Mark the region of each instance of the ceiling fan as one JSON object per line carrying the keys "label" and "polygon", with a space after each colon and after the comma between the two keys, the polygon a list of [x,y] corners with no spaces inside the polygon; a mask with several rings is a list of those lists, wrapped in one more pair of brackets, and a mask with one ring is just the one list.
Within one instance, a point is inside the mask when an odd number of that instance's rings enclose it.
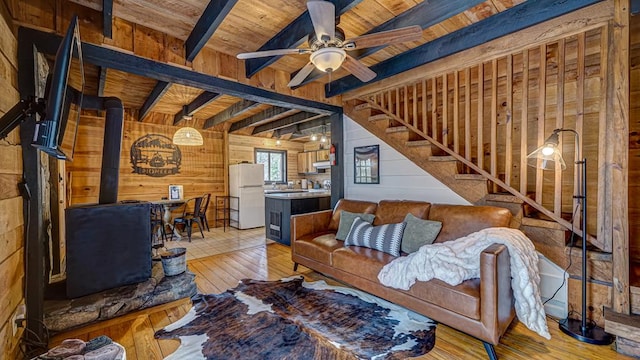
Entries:
{"label": "ceiling fan", "polygon": [[415,41],[420,39],[422,35],[422,30],[420,26],[412,26],[369,34],[345,40],[345,35],[341,28],[336,26],[335,5],[330,1],[311,0],[306,3],[313,24],[314,32],[309,35],[308,43],[309,48],[278,49],[243,53],[237,55],[237,59],[247,59],[282,55],[299,54],[310,54],[310,61],[290,80],[288,87],[298,86],[315,68],[327,73],[331,73],[342,66],[360,80],[366,83],[376,77],[376,73],[346,52],[349,51],[409,41]]}

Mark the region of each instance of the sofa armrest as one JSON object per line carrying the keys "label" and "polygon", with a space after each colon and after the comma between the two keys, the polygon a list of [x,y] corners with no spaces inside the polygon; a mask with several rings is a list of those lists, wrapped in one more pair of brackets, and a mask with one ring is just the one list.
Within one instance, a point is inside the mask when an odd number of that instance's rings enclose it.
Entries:
{"label": "sofa armrest", "polygon": [[292,245],[299,238],[305,235],[327,231],[333,210],[326,210],[309,213],[294,215],[291,216],[291,241]]}
{"label": "sofa armrest", "polygon": [[483,251],[480,256],[480,273],[481,317],[481,321],[485,326],[486,329],[492,329],[491,334],[487,334],[490,338],[494,340],[494,344],[497,344],[501,336],[513,319],[515,313],[513,305],[514,301],[511,287],[510,258],[507,247],[501,244],[492,244]]}

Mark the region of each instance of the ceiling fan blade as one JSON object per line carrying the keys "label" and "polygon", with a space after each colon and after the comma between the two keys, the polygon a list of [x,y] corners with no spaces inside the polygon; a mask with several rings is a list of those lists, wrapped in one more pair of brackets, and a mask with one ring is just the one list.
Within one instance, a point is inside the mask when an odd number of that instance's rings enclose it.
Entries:
{"label": "ceiling fan blade", "polygon": [[308,11],[310,15],[316,35],[318,40],[323,40],[322,35],[326,35],[331,39],[335,38],[335,6],[332,2],[326,1],[308,1],[307,3]]}
{"label": "ceiling fan blade", "polygon": [[247,59],[265,57],[284,55],[295,54],[306,54],[312,51],[309,49],[301,49],[295,48],[293,49],[281,49],[269,50],[254,52],[241,53],[236,56],[239,59]]}
{"label": "ceiling fan blade", "polygon": [[342,65],[343,68],[347,70],[351,73],[357,78],[363,82],[367,82],[372,80],[378,75],[374,72],[365,65],[351,56],[347,54],[345,60]]}
{"label": "ceiling fan blade", "polygon": [[421,27],[416,25],[392,30],[363,35],[346,41],[344,46],[345,50],[350,50],[367,48],[403,42],[420,40],[422,37],[422,31]]}
{"label": "ceiling fan blade", "polygon": [[291,80],[288,84],[289,87],[293,87],[298,85],[304,81],[309,74],[315,69],[315,65],[313,63],[309,62],[306,66],[301,69]]}

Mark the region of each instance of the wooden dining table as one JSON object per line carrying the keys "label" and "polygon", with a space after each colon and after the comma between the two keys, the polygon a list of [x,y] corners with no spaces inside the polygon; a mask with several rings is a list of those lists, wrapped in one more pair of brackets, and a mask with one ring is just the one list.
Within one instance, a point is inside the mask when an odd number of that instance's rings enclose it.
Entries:
{"label": "wooden dining table", "polygon": [[163,220],[165,226],[169,226],[173,233],[179,241],[181,238],[181,236],[177,230],[173,225],[172,220],[172,215],[171,210],[175,208],[183,205],[187,200],[173,200],[163,199],[161,200],[150,201],[154,204],[158,204],[162,205],[164,209]]}

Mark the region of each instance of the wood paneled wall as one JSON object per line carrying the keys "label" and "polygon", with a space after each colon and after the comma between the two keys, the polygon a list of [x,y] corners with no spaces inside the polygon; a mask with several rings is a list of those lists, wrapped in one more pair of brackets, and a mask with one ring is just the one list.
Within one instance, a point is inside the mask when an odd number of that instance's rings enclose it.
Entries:
{"label": "wood paneled wall", "polygon": [[[204,146],[179,146],[182,158],[179,174],[156,177],[134,173],[131,161],[131,147],[134,141],[148,134],[156,134],[163,135],[171,139],[178,127],[150,124],[129,120],[125,120],[120,164],[118,200],[157,200],[168,196],[168,185],[183,185],[185,199],[209,193],[213,196],[226,194],[225,168],[224,163],[225,156],[224,132],[200,131],[204,139]],[[68,183],[67,187],[70,194],[71,204],[97,203],[98,201],[104,127],[103,117],[85,115],[81,117],[73,161],[66,165]],[[208,219],[213,219],[213,205],[209,206]]]}
{"label": "wood paneled wall", "polygon": [[287,150],[287,181],[293,181],[295,182],[303,177],[300,173],[298,175],[297,158],[298,153],[303,151],[304,147],[302,143],[292,141],[282,140],[280,145],[276,145],[276,139],[256,137],[231,134],[229,136],[229,164],[236,164],[244,161],[252,163],[255,163],[255,159],[254,150],[257,148],[264,149],[283,150]]}
{"label": "wood paneled wall", "polygon": [[629,229],[630,258],[640,263],[640,202],[636,196],[640,191],[640,153],[640,15],[630,16],[630,74],[630,113],[629,129],[630,133],[629,154]]}
{"label": "wood paneled wall", "polygon": [[[6,139],[0,141],[0,210],[0,267],[0,323],[0,359],[12,359],[17,358],[18,350],[17,344],[22,332],[22,328],[14,336],[10,320],[18,305],[24,302],[24,289],[23,284],[25,271],[24,258],[24,237],[23,200],[19,193],[17,185],[21,180],[22,174],[22,154],[18,129],[13,131]],[[19,96],[17,88],[17,41],[15,35],[12,31],[11,18],[6,2],[1,0],[0,5],[0,117],[19,101]]]}

